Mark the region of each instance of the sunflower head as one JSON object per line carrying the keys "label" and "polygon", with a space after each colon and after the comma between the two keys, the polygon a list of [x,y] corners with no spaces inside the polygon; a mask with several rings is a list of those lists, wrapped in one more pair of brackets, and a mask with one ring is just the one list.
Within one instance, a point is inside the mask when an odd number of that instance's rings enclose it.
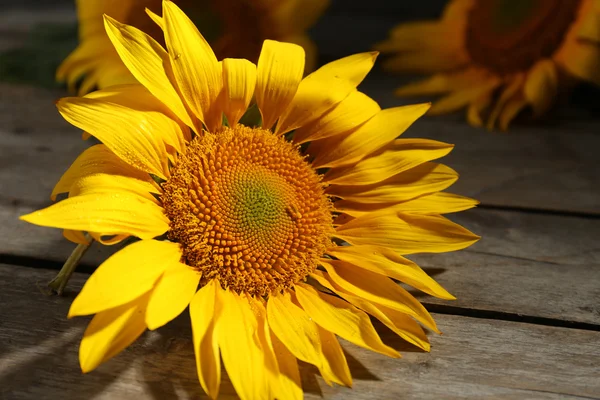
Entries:
{"label": "sunflower head", "polygon": [[[312,71],[316,65],[316,48],[305,32],[319,17],[328,6],[329,0],[284,0],[280,1],[258,0],[175,0],[176,4],[188,13],[189,17],[197,23],[204,36],[209,40],[219,58],[234,57],[249,59],[255,62],[258,58],[262,44],[265,39],[273,39],[300,44],[307,52],[306,71]],[[64,61],[58,68],[56,75],[58,81],[66,81],[72,92],[77,85],[79,94],[85,94],[96,88],[104,88],[113,85],[135,83],[136,79],[121,61],[105,32],[103,22],[103,14],[142,30],[163,45],[160,22],[161,0],[76,0],[79,29],[79,45]]]}
{"label": "sunflower head", "polygon": [[186,264],[197,268],[206,282],[216,278],[223,287],[228,287],[237,293],[264,296],[290,288],[314,271],[322,254],[331,246],[332,216],[330,201],[325,194],[321,178],[293,144],[267,130],[236,125],[233,129],[226,127],[217,135],[206,135],[192,140],[171,172],[171,177],[163,186],[164,193],[162,199],[165,212],[170,221],[169,239],[181,244]]}
{"label": "sunflower head", "polygon": [[450,0],[441,19],[437,21],[417,22],[400,25],[393,29],[389,39],[376,46],[380,50],[395,54],[385,64],[390,71],[433,73],[431,78],[399,88],[396,93],[401,96],[422,95],[444,95],[430,110],[430,114],[442,114],[466,107],[469,122],[476,126],[486,125],[489,130],[498,125],[505,130],[514,118],[526,111],[533,117],[541,117],[549,110],[558,94],[564,92],[578,79],[600,85],[600,37],[598,23],[600,15],[600,3],[596,0],[491,0],[487,1],[467,0]]}
{"label": "sunflower head", "polygon": [[[381,341],[368,315],[375,317],[401,337],[426,351],[430,347],[422,326],[438,332],[430,313],[396,279],[439,298],[454,298],[404,255],[420,252],[441,252],[463,249],[479,238],[441,215],[474,207],[474,200],[442,192],[458,178],[454,170],[432,161],[447,154],[453,145],[424,139],[396,139],[430,107],[427,103],[384,110],[357,88],[374,64],[377,53],[360,53],[329,63],[303,79],[305,52],[299,45],[265,40],[257,64],[241,59],[219,59],[188,17],[172,2],[164,0],[160,21],[165,47],[140,30],[106,16],[107,33],[123,63],[139,83],[115,86],[80,97],[61,99],[57,107],[66,120],[103,142],[84,151],[58,182],[51,197],[67,192],[68,196],[49,207],[21,217],[28,222],[65,229],[65,237],[80,242],[83,231],[104,244],[118,243],[129,237],[137,239],[100,264],[72,304],[69,316],[94,315],[80,345],[80,364],[86,373],[120,352],[147,329],[158,329],[189,307],[199,379],[204,390],[213,398],[218,395],[222,362],[241,399],[302,398],[298,359],[316,366],[326,382],[350,386],[352,381],[343,351],[335,335],[363,347],[396,358],[398,352]],[[262,119],[258,126],[241,123],[257,107]]]}

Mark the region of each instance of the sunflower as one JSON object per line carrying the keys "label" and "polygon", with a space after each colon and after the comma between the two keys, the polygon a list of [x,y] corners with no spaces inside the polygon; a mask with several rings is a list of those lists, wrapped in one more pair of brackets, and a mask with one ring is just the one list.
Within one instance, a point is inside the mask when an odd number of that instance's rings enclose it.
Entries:
{"label": "sunflower", "polygon": [[[164,1],[161,22],[167,50],[142,31],[105,16],[107,34],[138,84],[116,86],[79,97],[60,99],[56,105],[65,119],[103,142],[84,151],[61,178],[51,196],[67,193],[68,197],[21,218],[34,224],[65,229],[70,238],[77,241],[85,231],[99,241],[113,243],[129,238],[135,240],[108,258],[90,277],[70,308],[69,317],[95,314],[83,336],[79,352],[81,368],[85,373],[122,351],[147,329],[158,329],[189,307],[199,380],[205,392],[215,399],[220,387],[221,359],[235,389],[242,399],[303,397],[297,359],[315,365],[326,382],[350,386],[353,381],[336,334],[354,344],[391,357],[400,357],[397,351],[383,343],[370,321],[369,313],[413,345],[429,351],[429,342],[420,324],[438,333],[435,322],[423,306],[395,279],[436,297],[452,300],[452,296],[404,255],[420,252],[445,252],[466,248],[479,237],[440,215],[474,207],[476,201],[444,192],[458,177],[452,169],[431,161],[447,154],[453,145],[425,139],[395,139],[429,108],[428,103],[381,110],[376,102],[356,89],[374,64],[376,53],[356,54],[327,64],[303,79],[304,49],[294,44],[265,40],[257,65],[245,59],[218,59],[193,23],[173,2]],[[263,120],[259,127],[240,123],[254,109],[253,98]]]}
{"label": "sunflower", "polygon": [[[306,70],[311,71],[316,65],[316,47],[304,32],[317,20],[328,4],[329,0],[283,0],[274,2],[270,0],[179,0],[175,2],[187,12],[190,17],[197,22],[204,35],[210,42],[219,58],[231,57],[244,58],[256,62],[264,39],[271,39],[299,44],[304,47],[307,54]],[[161,0],[76,0],[79,25],[79,34],[80,44],[63,62],[59,67],[56,74],[57,80],[61,82],[66,81],[71,91],[75,91],[75,86],[81,81],[78,91],[80,95],[90,92],[93,88],[102,88],[119,84],[136,83],[135,78],[121,60],[106,34],[103,22],[103,14],[107,14],[119,21],[138,28],[163,44],[161,30],[144,11],[160,12]]]}
{"label": "sunflower", "polygon": [[600,85],[600,0],[451,0],[440,21],[415,22],[400,25],[393,29],[389,39],[376,46],[379,51],[397,53],[384,64],[389,71],[432,73],[430,78],[399,88],[395,93],[400,96],[427,95],[445,95],[430,109],[429,114],[443,114],[467,107],[467,120],[474,126],[486,125],[489,130],[498,125],[503,130],[507,129],[511,121],[523,111],[528,110],[534,118],[544,115],[553,104],[558,94],[571,86],[573,82],[581,80]]}

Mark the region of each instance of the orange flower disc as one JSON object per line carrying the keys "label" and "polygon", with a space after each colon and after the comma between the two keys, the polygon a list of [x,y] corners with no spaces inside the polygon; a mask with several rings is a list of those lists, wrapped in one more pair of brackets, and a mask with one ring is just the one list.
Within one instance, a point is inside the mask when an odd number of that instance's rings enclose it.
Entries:
{"label": "orange flower disc", "polygon": [[198,269],[206,282],[217,277],[222,286],[240,293],[265,296],[290,287],[314,271],[320,258],[330,244],[332,217],[330,203],[319,176],[302,157],[295,146],[266,130],[238,125],[234,129],[226,128],[217,135],[208,134],[195,138],[171,171],[172,176],[164,185],[163,205],[171,225],[168,239],[182,244],[183,262]]}

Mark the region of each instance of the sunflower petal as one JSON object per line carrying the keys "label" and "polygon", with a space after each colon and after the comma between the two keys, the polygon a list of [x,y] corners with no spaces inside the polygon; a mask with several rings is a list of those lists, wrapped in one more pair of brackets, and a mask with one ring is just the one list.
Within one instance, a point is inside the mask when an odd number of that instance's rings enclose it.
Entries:
{"label": "sunflower petal", "polygon": [[554,57],[558,64],[562,66],[571,74],[581,79],[596,85],[600,85],[600,70],[597,65],[600,65],[600,48],[594,43],[579,41],[573,41],[567,46],[563,46]]}
{"label": "sunflower petal", "polygon": [[321,370],[323,364],[320,338],[317,326],[307,313],[292,302],[289,292],[287,292],[281,295],[271,296],[267,303],[267,310],[268,322],[271,329],[276,336],[295,357],[301,360],[314,365]]}
{"label": "sunflower petal", "polygon": [[326,113],[316,120],[297,129],[294,133],[294,143],[302,143],[326,138],[347,132],[356,129],[382,110],[377,103],[364,93],[355,90],[349,94],[346,98]]}
{"label": "sunflower petal", "polygon": [[69,311],[69,317],[93,314],[128,303],[150,291],[167,268],[178,262],[181,256],[181,250],[178,244],[169,242],[163,242],[152,240],[143,240],[134,243],[117,252],[102,263],[86,282],[80,293],[73,302]]}
{"label": "sunflower petal", "polygon": [[120,193],[129,193],[135,196],[141,197],[159,206],[161,204],[152,193],[159,193],[160,192],[153,183],[141,181],[130,177],[103,173],[94,174],[82,177],[73,183],[70,190],[70,197],[82,195]]}
{"label": "sunflower petal", "polygon": [[161,208],[154,203],[143,198],[129,193],[92,193],[68,198],[46,208],[20,217],[20,219],[36,225],[66,229],[94,232],[107,236],[118,235],[130,235],[145,239],[150,239],[163,234],[169,229],[169,220],[163,213]]}
{"label": "sunflower petal", "polygon": [[348,387],[352,387],[352,378],[344,352],[336,336],[331,332],[317,325],[320,337],[320,340],[323,345],[322,348],[323,357],[324,361],[323,366],[324,377],[326,381],[328,380]]}
{"label": "sunflower petal", "polygon": [[227,58],[222,61],[224,87],[224,112],[230,127],[235,126],[246,111],[253,96],[256,83],[256,66],[248,60]]}
{"label": "sunflower petal", "polygon": [[159,112],[145,111],[139,111],[101,100],[86,98],[63,98],[57,103],[59,111],[66,120],[72,124],[96,137],[125,162],[136,168],[164,179],[168,177],[168,156],[165,145],[165,138],[176,136],[180,128],[176,122]]}
{"label": "sunflower petal", "polygon": [[269,391],[268,398],[289,398],[290,396],[284,396],[289,388],[279,388],[280,382],[280,375],[276,356],[274,352],[271,337],[271,332],[267,322],[266,309],[264,305],[263,300],[259,300],[255,298],[248,297],[251,310],[255,314],[258,325],[256,335],[259,347],[261,348],[264,355],[264,367]]}
{"label": "sunflower petal", "polygon": [[175,318],[182,313],[189,304],[196,292],[201,277],[200,273],[191,267],[180,262],[176,262],[169,266],[158,281],[151,292],[146,312],[145,321],[149,330],[154,330],[164,325]]}
{"label": "sunflower petal", "polygon": [[220,306],[217,300],[217,290],[221,290],[216,280],[212,280],[195,294],[190,303],[189,308],[192,327],[194,347],[198,377],[202,387],[207,394],[213,399],[217,398],[219,391],[221,376],[221,367],[217,337],[215,329],[220,313]]}
{"label": "sunflower petal", "polygon": [[103,144],[98,144],[87,149],[79,156],[62,176],[54,188],[51,195],[51,200],[56,200],[56,196],[61,193],[69,192],[74,182],[83,177],[100,173],[108,174],[118,176],[126,176],[151,185],[152,179],[149,174],[132,167],[123,161],[113,153]]}
{"label": "sunflower petal", "polygon": [[427,139],[399,139],[368,157],[351,166],[331,169],[325,174],[324,181],[330,184],[363,185],[368,185],[383,181],[395,175],[429,161],[445,156],[453,149],[454,145]]}
{"label": "sunflower petal", "polygon": [[375,212],[388,208],[392,208],[397,211],[404,213],[417,214],[423,214],[427,215],[452,213],[466,210],[477,206],[479,202],[473,199],[445,192],[437,192],[399,203],[390,203],[376,204],[362,203],[344,200],[335,201],[335,210],[350,215],[355,218],[362,216],[368,213]]}
{"label": "sunflower petal", "polygon": [[259,344],[258,331],[258,321],[247,300],[242,298],[238,294],[225,290],[218,290],[218,298],[222,305],[223,310],[219,318],[217,333],[221,356],[229,377],[237,393],[242,400],[249,400],[267,398],[269,393],[264,363],[265,359],[263,351]]}
{"label": "sunflower petal", "polygon": [[546,112],[554,102],[558,89],[558,74],[554,62],[547,59],[539,61],[532,67],[527,76],[523,92],[526,98],[531,104],[535,115],[539,116]]}
{"label": "sunflower petal", "polygon": [[273,347],[273,351],[276,357],[279,370],[279,378],[276,398],[298,400],[302,400],[303,396],[303,392],[301,383],[301,379],[297,359],[277,337],[271,329],[271,340]]}
{"label": "sunflower petal", "polygon": [[405,340],[426,351],[430,351],[430,345],[427,337],[418,323],[406,314],[381,305],[377,305],[370,302],[345,290],[329,279],[320,271],[315,271],[311,276],[320,284],[338,295],[350,303],[373,316],[383,323],[394,332]]}
{"label": "sunflower petal", "polygon": [[[393,357],[398,357],[399,355],[396,351],[383,343],[371,323],[367,315],[350,304],[336,297],[319,292],[309,285],[297,284],[295,287],[295,292],[299,302],[304,310],[309,314],[317,324],[354,344],[372,351]],[[328,347],[325,344],[323,348]]]}
{"label": "sunflower petal", "polygon": [[458,178],[458,174],[452,169],[442,164],[428,162],[397,175],[377,184],[361,186],[349,185],[332,185],[328,187],[327,192],[331,195],[342,198],[346,200],[360,203],[375,204],[394,204],[416,198],[423,195],[432,193],[446,189],[454,183]]}
{"label": "sunflower petal", "polygon": [[134,27],[120,23],[106,14],[104,20],[107,34],[123,62],[139,82],[143,85],[158,99],[167,106],[188,126],[194,126],[192,121],[179,95],[169,79],[165,67],[170,61],[168,53],[163,49],[159,43],[150,36]]}
{"label": "sunflower petal", "polygon": [[326,261],[321,262],[328,272],[327,276],[334,282],[345,290],[368,301],[388,307],[406,314],[412,316],[427,327],[438,332],[436,325],[432,317],[417,299],[416,299],[407,291],[390,279],[384,276],[363,269],[357,268],[351,264],[337,260]]}
{"label": "sunflower petal", "polygon": [[439,115],[449,113],[460,109],[467,106],[472,102],[500,86],[502,82],[499,78],[493,77],[487,81],[482,83],[475,83],[468,87],[451,93],[434,102],[433,105],[429,111],[428,115]]}
{"label": "sunflower petal", "polygon": [[382,110],[358,129],[341,138],[336,136],[316,142],[320,144],[319,151],[313,163],[314,168],[335,167],[345,166],[356,162],[390,143],[403,132],[429,109],[430,104],[419,104]]}
{"label": "sunflower petal", "polygon": [[257,104],[261,112],[264,129],[270,129],[286,109],[292,100],[302,79],[305,60],[304,50],[300,46],[288,43],[283,43],[271,40],[264,40],[257,67],[257,78],[255,94]]}
{"label": "sunflower petal", "polygon": [[85,373],[90,372],[98,366],[116,355],[136,340],[146,329],[144,317],[148,296],[144,295],[126,304],[95,314],[84,333],[79,349],[79,357],[81,369]]}
{"label": "sunflower petal", "polygon": [[222,72],[217,59],[212,49],[193,23],[174,2],[168,1],[163,1],[163,13],[165,40],[171,59],[175,79],[183,97],[198,119],[204,122],[209,130],[214,132],[221,124],[221,112],[217,100],[222,89]]}
{"label": "sunflower petal", "polygon": [[358,268],[362,268],[403,282],[433,296],[444,299],[453,300],[456,299],[442,287],[433,279],[426,274],[420,267],[411,261],[397,254],[388,248],[379,246],[365,245],[357,246],[338,246],[327,253]]}
{"label": "sunflower petal", "polygon": [[431,215],[403,214],[392,209],[366,215],[348,222],[338,227],[335,236],[352,244],[359,245],[364,244],[380,246],[391,248],[401,254],[409,254],[425,252],[438,253],[459,250],[469,246],[478,241],[480,237],[476,235],[459,225],[441,216]]}
{"label": "sunflower petal", "polygon": [[[353,55],[326,64],[302,80],[294,97],[289,106],[281,117],[275,132],[282,134],[311,122],[317,119],[334,106],[346,98],[361,83],[373,66],[378,53],[372,52]],[[322,89],[327,86],[327,90]]]}

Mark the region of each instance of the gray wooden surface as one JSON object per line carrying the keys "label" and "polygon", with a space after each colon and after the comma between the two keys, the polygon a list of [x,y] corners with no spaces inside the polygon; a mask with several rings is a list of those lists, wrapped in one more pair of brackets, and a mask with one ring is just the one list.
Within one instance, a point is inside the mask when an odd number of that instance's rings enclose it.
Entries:
{"label": "gray wooden surface", "polygon": [[[558,109],[546,125],[514,127],[509,134],[491,133],[466,126],[461,116],[421,119],[404,136],[423,137],[454,143],[457,147],[444,161],[462,175],[451,191],[480,199],[481,207],[449,217],[484,237],[479,243],[461,252],[411,257],[456,297],[456,301],[443,301],[419,294],[419,299],[432,311],[444,335],[431,334],[432,352],[427,354],[399,340],[384,327],[377,325],[385,342],[402,351],[403,359],[389,359],[344,343],[354,380],[354,389],[326,386],[310,366],[301,367],[307,398],[356,399],[543,399],[588,398],[600,399],[600,167],[600,118],[587,110],[568,106]],[[79,140],[80,132],[63,121],[52,104],[63,92],[0,82],[0,322],[0,399],[159,399],[203,397],[197,380],[187,314],[156,332],[147,333],[130,348],[94,372],[82,376],[77,363],[77,347],[88,318],[66,319],[67,308],[88,275],[115,248],[95,246],[84,256],[84,264],[63,298],[46,295],[45,285],[74,247],[56,230],[37,227],[18,221],[18,216],[49,204],[52,186],[88,142]],[[337,0],[327,21],[344,33],[344,40],[331,35],[331,28],[322,24],[313,29],[327,60],[361,50],[375,40],[408,8],[402,3],[377,0],[376,7],[392,7],[394,13],[382,18],[379,12],[355,0],[346,8]],[[31,13],[13,9],[0,15],[4,35],[0,39],[0,50],[20,45],[28,29],[38,21],[69,20],[73,15],[56,8],[52,13]],[[374,71],[360,87],[386,107],[406,103],[392,96],[392,89],[403,80]],[[233,389],[226,376],[221,389],[222,398],[236,398]],[[357,14],[361,14],[361,30],[355,30]],[[443,1],[427,0],[438,7]],[[433,16],[431,9],[420,16]]]}

